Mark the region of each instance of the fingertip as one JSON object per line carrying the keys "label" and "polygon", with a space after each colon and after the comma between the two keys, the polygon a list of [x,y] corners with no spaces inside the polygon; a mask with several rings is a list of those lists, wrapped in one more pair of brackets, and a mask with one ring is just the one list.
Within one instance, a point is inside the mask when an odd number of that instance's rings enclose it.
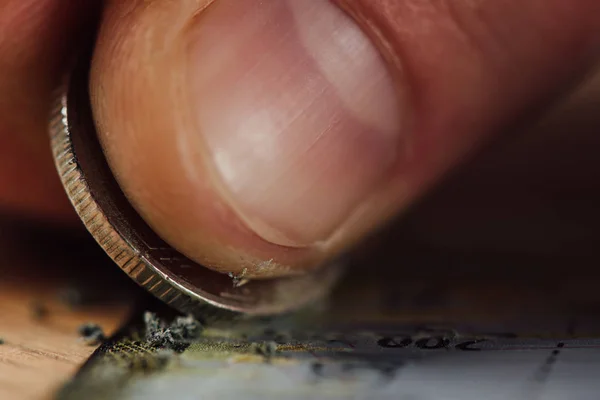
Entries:
{"label": "fingertip", "polygon": [[138,13],[115,3],[105,16],[92,66],[92,102],[99,135],[114,174],[133,205],[158,234],[178,250],[207,267],[236,274],[245,270],[250,277],[270,277],[294,274],[317,268],[341,248],[339,244],[347,235],[339,232],[377,185],[381,183],[401,150],[403,138],[400,102],[384,62],[364,34],[343,12],[325,0],[306,3],[220,0],[199,5],[194,1],[174,5],[151,3]]}

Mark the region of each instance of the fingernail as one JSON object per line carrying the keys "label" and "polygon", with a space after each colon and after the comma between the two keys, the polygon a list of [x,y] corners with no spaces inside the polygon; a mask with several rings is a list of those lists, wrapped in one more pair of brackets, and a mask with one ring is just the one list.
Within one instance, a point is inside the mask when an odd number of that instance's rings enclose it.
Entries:
{"label": "fingernail", "polygon": [[328,0],[298,1],[218,0],[198,16],[191,31],[189,76],[197,131],[188,133],[189,139],[205,148],[208,168],[214,170],[215,184],[226,201],[250,229],[269,242],[281,245],[303,247],[326,241],[383,180],[400,154],[404,135],[401,105],[390,75],[379,53],[355,22]]}

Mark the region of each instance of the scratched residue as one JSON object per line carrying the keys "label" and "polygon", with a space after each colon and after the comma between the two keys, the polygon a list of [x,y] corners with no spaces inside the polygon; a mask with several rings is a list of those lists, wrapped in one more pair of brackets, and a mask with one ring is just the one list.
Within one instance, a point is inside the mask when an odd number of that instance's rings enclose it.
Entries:
{"label": "scratched residue", "polygon": [[244,268],[240,274],[236,275],[231,272],[227,274],[232,280],[233,287],[240,287],[246,284],[250,281],[248,278],[244,278],[247,273],[248,269]]}
{"label": "scratched residue", "polygon": [[[364,277],[333,295],[330,299],[294,314],[268,319],[243,319],[201,326],[185,315],[166,318],[160,313],[139,313],[139,323],[124,328],[122,335],[105,343],[73,381],[58,394],[60,400],[113,400],[218,399],[303,399],[504,400],[594,399],[600,391],[596,372],[600,367],[600,323],[594,303],[587,307],[589,314],[571,316],[560,299],[567,294],[575,298],[582,291],[573,284],[559,292],[554,281],[550,288],[534,288],[528,281],[520,285],[510,280],[502,290],[498,282],[486,281],[475,284],[468,280],[460,280],[443,288],[429,276],[422,282],[385,278],[393,285],[381,286]],[[243,274],[235,277],[240,284]],[[574,304],[587,304],[582,299]]]}

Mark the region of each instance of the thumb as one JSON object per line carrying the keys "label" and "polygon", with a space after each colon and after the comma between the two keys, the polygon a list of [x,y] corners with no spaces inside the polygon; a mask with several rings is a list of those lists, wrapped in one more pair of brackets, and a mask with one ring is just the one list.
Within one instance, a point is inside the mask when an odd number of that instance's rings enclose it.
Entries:
{"label": "thumb", "polygon": [[278,276],[314,268],[395,216],[484,139],[521,118],[528,109],[540,108],[582,75],[600,52],[600,4],[595,0],[410,1],[390,0],[323,0],[305,1],[283,0],[184,0],[177,2],[137,0],[108,2],[93,62],[91,87],[92,103],[101,141],[117,180],[138,212],[167,242],[191,258],[213,269],[235,273],[247,269],[247,276]]}

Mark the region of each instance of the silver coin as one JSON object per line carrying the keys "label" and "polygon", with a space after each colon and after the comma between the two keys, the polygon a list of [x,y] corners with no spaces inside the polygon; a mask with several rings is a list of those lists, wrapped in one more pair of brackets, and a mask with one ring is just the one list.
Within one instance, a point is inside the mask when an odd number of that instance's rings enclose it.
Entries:
{"label": "silver coin", "polygon": [[89,99],[88,89],[90,56],[80,58],[57,95],[50,124],[51,146],[57,169],[67,194],[77,213],[92,236],[116,264],[132,279],[157,297],[180,311],[205,318],[279,314],[299,308],[327,294],[339,276],[340,268],[331,266],[307,275],[266,280],[252,280],[241,286],[235,284],[229,276],[213,271],[194,262],[163,241],[144,221],[128,202],[111,172],[97,137]]}

